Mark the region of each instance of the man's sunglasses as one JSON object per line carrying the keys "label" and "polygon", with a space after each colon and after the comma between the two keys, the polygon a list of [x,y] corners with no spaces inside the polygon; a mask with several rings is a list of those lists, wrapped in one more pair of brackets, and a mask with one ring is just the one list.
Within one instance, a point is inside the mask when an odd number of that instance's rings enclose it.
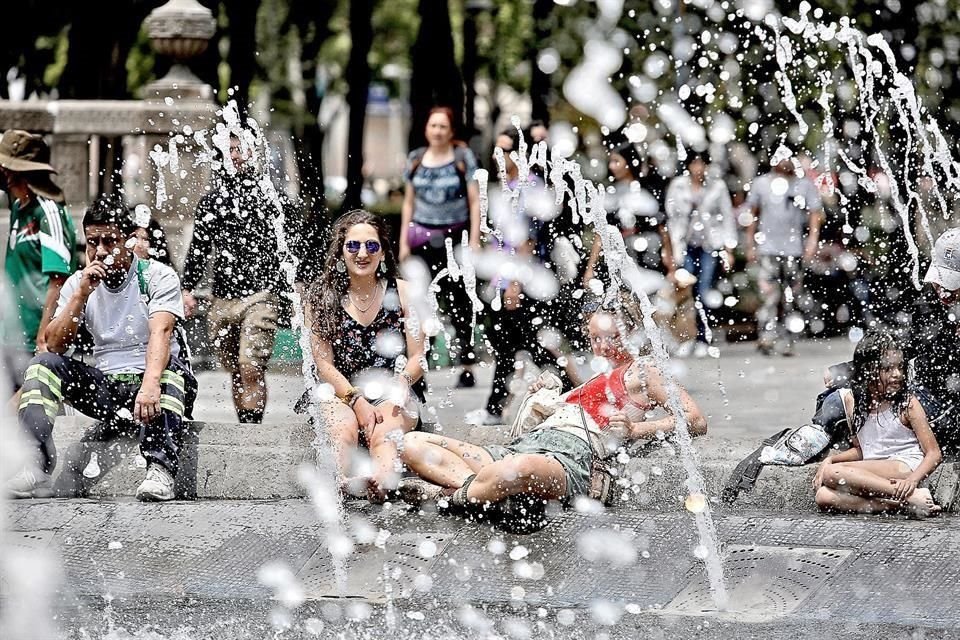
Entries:
{"label": "man's sunglasses", "polygon": [[368,254],[373,255],[381,251],[381,245],[378,241],[368,240],[362,243],[359,241],[351,240],[345,242],[345,247],[348,252],[352,254],[357,254],[360,250],[361,246],[365,247]]}

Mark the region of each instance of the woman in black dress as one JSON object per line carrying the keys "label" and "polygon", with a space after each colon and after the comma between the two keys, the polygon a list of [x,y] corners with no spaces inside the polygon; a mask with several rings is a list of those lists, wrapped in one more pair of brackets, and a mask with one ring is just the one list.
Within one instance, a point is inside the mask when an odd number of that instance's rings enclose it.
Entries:
{"label": "woman in black dress", "polygon": [[[334,398],[321,402],[321,416],[329,428],[337,453],[338,467],[345,491],[379,501],[399,483],[401,467],[396,450],[404,434],[417,427],[424,394],[423,335],[410,320],[407,283],[397,278],[397,263],[389,240],[389,231],[380,218],[364,210],[354,210],[335,221],[321,277],[314,283],[309,299],[312,324],[312,348],[319,378],[329,396],[332,387]],[[366,471],[355,454],[360,443],[369,447],[373,467]]]}

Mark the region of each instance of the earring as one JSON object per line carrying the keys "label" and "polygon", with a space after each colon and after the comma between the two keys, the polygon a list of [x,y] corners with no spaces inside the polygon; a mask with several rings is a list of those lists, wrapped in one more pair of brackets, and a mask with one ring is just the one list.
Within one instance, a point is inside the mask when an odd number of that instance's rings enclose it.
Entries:
{"label": "earring", "polygon": [[342,273],[346,272],[344,261],[342,260],[337,260],[335,269],[336,268],[337,272]]}
{"label": "earring", "polygon": [[387,268],[385,262],[386,261],[381,260],[379,265],[379,269],[381,273],[385,274],[387,272]]}

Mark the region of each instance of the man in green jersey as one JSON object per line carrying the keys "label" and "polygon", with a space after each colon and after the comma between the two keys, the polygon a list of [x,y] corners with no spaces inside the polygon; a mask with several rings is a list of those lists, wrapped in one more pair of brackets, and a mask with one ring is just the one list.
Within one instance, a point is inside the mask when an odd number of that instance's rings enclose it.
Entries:
{"label": "man in green jersey", "polygon": [[0,328],[4,364],[17,387],[21,386],[24,368],[34,353],[45,351],[44,330],[50,319],[64,282],[77,268],[75,226],[65,210],[63,192],[50,178],[56,172],[50,164],[50,150],[41,136],[18,130],[7,130],[0,139],[0,186],[9,196],[11,211],[11,229],[6,249],[5,272],[18,308],[19,328],[12,330]]}

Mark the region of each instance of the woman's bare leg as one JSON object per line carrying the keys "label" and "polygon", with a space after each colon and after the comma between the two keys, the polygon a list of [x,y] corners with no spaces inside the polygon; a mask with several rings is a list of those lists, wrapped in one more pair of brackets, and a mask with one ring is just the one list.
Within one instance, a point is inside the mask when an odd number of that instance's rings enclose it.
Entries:
{"label": "woman's bare leg", "polygon": [[876,513],[906,508],[916,515],[925,516],[937,513],[942,509],[935,503],[929,490],[924,488],[918,488],[903,502],[896,500],[895,481],[907,477],[911,471],[905,463],[897,460],[865,460],[832,464],[824,475],[824,485],[818,492],[816,498],[818,507],[860,513]]}
{"label": "woman's bare leg", "polygon": [[526,454],[509,456],[485,466],[479,471],[469,486],[466,497],[472,502],[497,502],[509,496],[520,494],[531,494],[547,499],[562,499],[566,492],[566,473],[562,465],[554,459],[544,455]]}
{"label": "woman's bare leg", "polygon": [[352,409],[339,401],[322,402],[319,407],[320,417],[328,427],[331,440],[335,450],[337,467],[341,480],[345,479],[353,473],[352,466],[352,459],[358,445],[359,426],[355,415]]}
{"label": "woman's bare leg", "polygon": [[374,497],[382,498],[386,492],[395,489],[399,483],[402,467],[398,453],[399,445],[403,440],[405,434],[411,431],[416,425],[416,418],[409,415],[391,403],[383,403],[377,407],[384,417],[383,421],[366,434],[374,467],[373,484]]}
{"label": "woman's bare leg", "polygon": [[403,449],[400,456],[404,463],[420,477],[432,483],[451,489],[459,488],[470,475],[478,473],[487,465],[493,464],[493,460],[489,453],[482,447],[437,434],[418,432],[406,433],[403,439]]}

